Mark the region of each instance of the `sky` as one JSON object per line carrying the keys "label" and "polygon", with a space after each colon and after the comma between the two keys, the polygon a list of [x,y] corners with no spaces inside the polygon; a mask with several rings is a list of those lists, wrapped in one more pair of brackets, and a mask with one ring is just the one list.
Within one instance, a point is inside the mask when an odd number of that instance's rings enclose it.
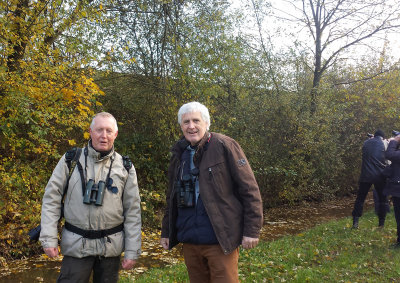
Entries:
{"label": "sky", "polygon": [[[302,30],[297,22],[290,26],[290,21],[280,19],[269,15],[270,16],[264,17],[262,28],[265,40],[269,36],[271,37],[275,50],[284,50],[289,47],[293,47],[295,41],[297,40],[310,42],[311,38],[308,30],[304,28]],[[364,55],[373,53],[376,58],[379,59],[379,54],[383,49],[385,42],[384,38],[386,37],[388,43],[386,49],[386,53],[392,56],[394,60],[400,60],[400,42],[398,33],[393,33],[389,34],[383,34],[378,38],[371,39],[368,43],[370,46],[374,47],[375,51],[371,51],[371,49],[360,46],[346,51],[345,55],[350,57],[357,58]],[[248,13],[246,25],[240,28],[242,32],[253,34],[255,38],[259,38],[258,29],[254,21],[254,13],[251,6],[252,0],[231,0],[234,8],[238,8]],[[274,10],[275,15],[281,17],[288,18],[288,14],[296,15],[300,15],[287,0],[270,0],[270,2],[275,9]],[[288,32],[292,32],[291,36],[286,35]],[[397,0],[387,0],[387,3],[391,1],[399,1]],[[301,1],[297,0],[297,4],[301,4]]]}

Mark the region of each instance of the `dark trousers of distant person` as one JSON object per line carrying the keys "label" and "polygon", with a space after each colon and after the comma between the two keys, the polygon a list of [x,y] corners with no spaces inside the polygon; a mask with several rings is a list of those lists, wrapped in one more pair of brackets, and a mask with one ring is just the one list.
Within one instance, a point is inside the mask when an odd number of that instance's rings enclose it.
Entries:
{"label": "dark trousers of distant person", "polygon": [[[380,206],[378,194],[374,188],[373,190],[373,194],[374,204],[375,212],[378,216]],[[385,203],[385,208],[387,213],[391,212],[390,211],[390,206],[388,198],[386,198],[387,201]]]}
{"label": "dark trousers of distant person", "polygon": [[82,258],[77,258],[69,256],[63,256],[62,264],[59,277],[58,278],[57,283],[88,283],[93,270],[93,283],[117,283],[119,278],[120,256],[113,257],[90,256]]}
{"label": "dark trousers of distant person", "polygon": [[385,186],[385,182],[384,181],[380,182],[373,183],[359,182],[359,188],[354,206],[352,213],[353,219],[353,227],[356,228],[358,227],[358,218],[362,216],[364,203],[370,188],[373,184],[378,196],[379,208],[377,213],[379,220],[379,226],[383,226],[384,224],[387,212],[386,205],[387,201],[387,197],[383,194],[383,190]]}
{"label": "dark trousers of distant person", "polygon": [[393,205],[394,211],[397,227],[397,243],[400,243],[400,197],[392,196]]}

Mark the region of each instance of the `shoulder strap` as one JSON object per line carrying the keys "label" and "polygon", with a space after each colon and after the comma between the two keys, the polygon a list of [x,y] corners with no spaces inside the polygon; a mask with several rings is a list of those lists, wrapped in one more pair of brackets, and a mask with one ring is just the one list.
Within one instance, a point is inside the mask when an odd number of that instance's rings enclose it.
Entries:
{"label": "shoulder strap", "polygon": [[66,155],[65,159],[67,163],[67,165],[69,169],[69,174],[68,181],[73,172],[73,171],[79,160],[82,150],[81,148],[77,148],[75,147],[67,151],[65,155]]}
{"label": "shoulder strap", "polygon": [[124,156],[122,156],[123,160],[123,164],[124,168],[128,171],[129,174],[129,171],[132,166],[132,162],[128,155]]}
{"label": "shoulder strap", "polygon": [[69,171],[71,168],[71,163],[74,158],[76,153],[78,149],[78,148],[75,147],[69,150],[65,153],[65,160],[67,164]]}
{"label": "shoulder strap", "polygon": [[62,207],[60,219],[63,217],[63,213],[64,199],[68,190],[69,182],[71,176],[77,164],[80,165],[79,160],[82,150],[81,148],[74,147],[66,152],[65,157],[66,162],[69,169],[69,172],[66,186],[63,193],[62,200],[62,204],[61,202]]}

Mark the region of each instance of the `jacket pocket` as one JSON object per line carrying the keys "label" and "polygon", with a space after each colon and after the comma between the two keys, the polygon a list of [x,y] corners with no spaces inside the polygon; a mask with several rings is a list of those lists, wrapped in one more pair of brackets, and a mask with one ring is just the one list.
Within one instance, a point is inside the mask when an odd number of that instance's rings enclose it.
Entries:
{"label": "jacket pocket", "polygon": [[84,243],[85,239],[80,235],[74,233],[63,228],[63,231],[60,245],[62,254],[65,255],[81,258],[83,255],[82,256],[82,252],[84,249]]}
{"label": "jacket pocket", "polygon": [[232,179],[230,176],[230,172],[228,167],[227,166],[226,162],[221,162],[212,165],[207,168],[208,173],[207,171],[208,177],[205,179],[207,179],[210,186],[218,192],[221,196],[227,193],[231,193],[230,189],[232,186]]}
{"label": "jacket pocket", "polygon": [[124,249],[124,232],[122,231],[111,235],[109,235],[104,238],[105,242],[105,257],[112,257],[121,255]]}

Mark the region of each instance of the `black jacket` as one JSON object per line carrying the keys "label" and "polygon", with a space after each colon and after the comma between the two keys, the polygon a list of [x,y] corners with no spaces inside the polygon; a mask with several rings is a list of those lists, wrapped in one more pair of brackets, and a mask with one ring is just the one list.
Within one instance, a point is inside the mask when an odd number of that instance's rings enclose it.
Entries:
{"label": "black jacket", "polygon": [[392,162],[390,166],[391,167],[390,174],[389,178],[387,179],[387,183],[384,190],[384,194],[386,195],[390,195],[398,197],[400,197],[400,154],[399,145],[397,141],[393,140],[389,143],[386,153],[386,158]]}
{"label": "black jacket", "polygon": [[361,172],[359,180],[360,182],[373,183],[380,182],[384,181],[384,176],[383,178],[382,172],[386,166],[387,162],[385,156],[385,146],[383,140],[380,136],[376,136],[376,137],[366,140],[363,145],[362,150],[362,163]]}

